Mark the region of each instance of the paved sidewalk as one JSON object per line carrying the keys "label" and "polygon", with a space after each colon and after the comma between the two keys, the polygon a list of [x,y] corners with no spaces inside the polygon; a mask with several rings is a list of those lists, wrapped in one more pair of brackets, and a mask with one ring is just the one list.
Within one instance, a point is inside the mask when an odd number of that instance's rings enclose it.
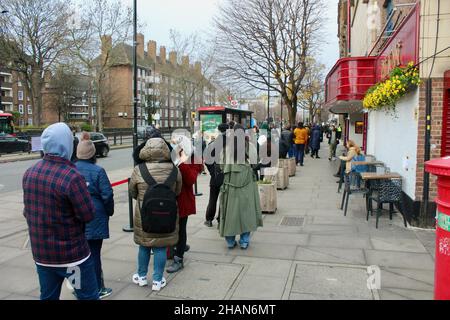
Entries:
{"label": "paved sidewalk", "polygon": [[[330,163],[327,159],[314,160],[307,156],[305,167],[298,169],[297,176],[291,179],[289,189],[278,192],[278,213],[264,216],[265,226],[253,235],[249,251],[228,250],[225,241],[219,237],[217,229],[209,229],[202,224],[208,197],[208,176],[200,176],[198,190],[206,195],[197,198],[198,215],[190,218],[188,228],[188,241],[192,250],[186,254],[185,270],[177,274],[168,276],[168,286],[158,294],[152,293],[150,288],[140,288],[130,282],[136,267],[137,249],[133,242],[132,235],[122,232],[122,227],[128,223],[128,209],[126,187],[115,189],[117,203],[116,214],[111,221],[111,239],[105,242],[103,253],[103,265],[106,284],[114,289],[114,293],[109,299],[139,300],[144,299],[271,299],[275,300],[284,299],[300,300],[309,299],[362,299],[366,300],[411,299],[432,299],[434,274],[434,231],[404,229],[400,215],[395,215],[394,221],[390,222],[387,214],[382,218],[379,229],[375,230],[375,219],[366,222],[363,196],[351,196],[347,218],[339,208],[341,195],[337,193],[336,179],[331,176],[336,170],[337,162]],[[26,226],[21,215],[22,203],[20,194],[6,194],[0,198],[2,204],[0,211],[0,299],[36,299],[39,295],[38,281],[27,241]],[[368,276],[367,266],[378,265],[381,269],[381,290],[368,290],[367,285]],[[129,168],[109,173],[111,180],[120,180],[131,173]],[[64,287],[62,299],[74,299]],[[288,226],[281,224],[284,217],[292,217]],[[327,150],[321,150],[322,155],[327,154]]]}

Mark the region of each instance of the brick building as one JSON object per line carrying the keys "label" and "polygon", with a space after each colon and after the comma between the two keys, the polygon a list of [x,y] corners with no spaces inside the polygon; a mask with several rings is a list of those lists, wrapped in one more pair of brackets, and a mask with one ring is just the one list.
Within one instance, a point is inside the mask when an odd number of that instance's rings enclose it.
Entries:
{"label": "brick building", "polygon": [[15,123],[16,126],[24,127],[25,126],[34,124],[34,113],[30,90],[27,89],[26,83],[20,76],[18,72],[5,68],[0,68],[0,87],[1,101],[0,110],[7,112],[18,112],[19,116],[18,123]]}
{"label": "brick building", "polygon": [[[185,56],[181,57],[175,52],[170,52],[168,56],[166,48],[161,46],[157,55],[157,45],[156,41],[149,41],[145,47],[145,40],[143,34],[138,34],[137,58],[138,72],[138,97],[139,103],[137,116],[138,120],[138,126],[144,126],[150,123],[160,124],[164,128],[190,127],[191,113],[201,106],[215,104],[215,87],[203,76],[201,63],[190,64],[189,57]],[[108,67],[106,72],[102,96],[104,108],[104,127],[109,128],[133,128],[133,47],[123,43],[111,48],[112,44],[111,37],[103,37],[102,54],[98,61],[105,61]]]}
{"label": "brick building", "polygon": [[[449,115],[450,65],[449,51],[445,51],[450,41],[450,30],[447,26],[450,22],[450,1],[440,1],[440,11],[437,0],[340,0],[339,7],[338,31],[341,58],[328,74],[326,81],[326,102],[331,111],[344,117],[346,139],[351,139],[361,145],[366,153],[374,155],[393,171],[401,174],[403,178],[403,208],[409,221],[414,225],[423,225],[423,221],[419,221],[419,217],[426,217],[430,226],[434,223],[435,207],[433,200],[436,195],[435,179],[431,177],[429,197],[430,201],[428,214],[424,213],[423,198],[428,194],[424,192],[424,173],[427,93],[426,84],[429,78],[432,84],[430,125],[431,135],[431,158],[450,155],[450,119]],[[422,83],[398,101],[394,115],[381,111],[368,112],[363,109],[362,101],[368,89],[375,84],[386,79],[394,67],[408,64],[410,61],[418,66]]]}

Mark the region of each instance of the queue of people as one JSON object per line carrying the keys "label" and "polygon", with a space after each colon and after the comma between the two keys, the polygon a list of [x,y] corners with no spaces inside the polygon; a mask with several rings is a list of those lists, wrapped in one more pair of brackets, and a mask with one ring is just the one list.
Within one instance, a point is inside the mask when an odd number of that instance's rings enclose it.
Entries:
{"label": "queue of people", "polygon": [[[83,134],[75,146],[73,133],[65,123],[58,123],[48,127],[42,135],[44,158],[28,170],[23,177],[24,205],[24,215],[27,221],[32,251],[39,279],[42,300],[59,300],[63,283],[66,278],[78,300],[96,300],[106,298],[112,294],[112,290],[105,285],[102,268],[101,251],[104,240],[109,239],[109,219],[114,215],[114,193],[105,170],[96,164],[95,147],[88,134]],[[174,273],[184,269],[184,255],[189,249],[187,242],[187,229],[188,217],[196,213],[195,197],[193,187],[204,166],[195,156],[194,148],[190,140],[184,137],[173,139],[170,143],[163,139],[158,129],[148,134],[148,140],[132,151],[136,165],[131,176],[129,187],[130,195],[137,200],[134,215],[134,242],[138,245],[136,273],[132,277],[132,282],[142,287],[149,285],[148,274],[150,259],[153,254],[153,273],[151,281],[153,291],[160,291],[167,283],[163,272]],[[241,249],[246,250],[250,246],[251,234],[263,225],[255,172],[250,158],[256,155],[256,146],[246,138],[244,162],[237,162],[233,155],[237,151],[224,144],[214,150],[216,159],[226,160],[207,165],[211,178],[211,190],[206,221],[207,227],[212,227],[219,201],[218,231],[230,250],[237,246],[236,236],[240,236],[239,243]],[[226,141],[226,130],[243,130],[242,126],[229,123],[218,127]],[[174,251],[173,262],[166,268],[169,247]],[[76,156],[76,163],[72,162],[74,152]]]}

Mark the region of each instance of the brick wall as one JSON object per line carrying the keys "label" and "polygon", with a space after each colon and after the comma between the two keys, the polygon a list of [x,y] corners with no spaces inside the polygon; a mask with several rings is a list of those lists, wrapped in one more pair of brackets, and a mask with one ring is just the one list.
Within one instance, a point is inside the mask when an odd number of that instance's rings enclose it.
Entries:
{"label": "brick wall", "polygon": [[[441,151],[443,106],[444,78],[435,78],[432,82],[432,116],[431,139],[431,157],[432,159],[441,157]],[[416,200],[421,201],[423,197],[423,185],[425,144],[426,114],[426,80],[423,79],[420,88],[419,108],[418,143],[417,167],[416,194]],[[434,176],[430,176],[430,200],[433,200],[437,196],[436,177]]]}

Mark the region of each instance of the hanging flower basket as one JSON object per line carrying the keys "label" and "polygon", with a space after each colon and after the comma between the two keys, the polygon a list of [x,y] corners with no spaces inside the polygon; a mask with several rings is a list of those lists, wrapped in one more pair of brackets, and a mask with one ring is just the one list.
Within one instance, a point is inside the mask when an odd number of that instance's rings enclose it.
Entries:
{"label": "hanging flower basket", "polygon": [[364,108],[369,111],[376,111],[383,110],[389,113],[396,113],[396,105],[399,100],[409,92],[416,88],[420,83],[419,71],[412,61],[405,67],[396,67],[391,73],[388,79],[378,83],[370,88],[367,92],[363,101]]}

